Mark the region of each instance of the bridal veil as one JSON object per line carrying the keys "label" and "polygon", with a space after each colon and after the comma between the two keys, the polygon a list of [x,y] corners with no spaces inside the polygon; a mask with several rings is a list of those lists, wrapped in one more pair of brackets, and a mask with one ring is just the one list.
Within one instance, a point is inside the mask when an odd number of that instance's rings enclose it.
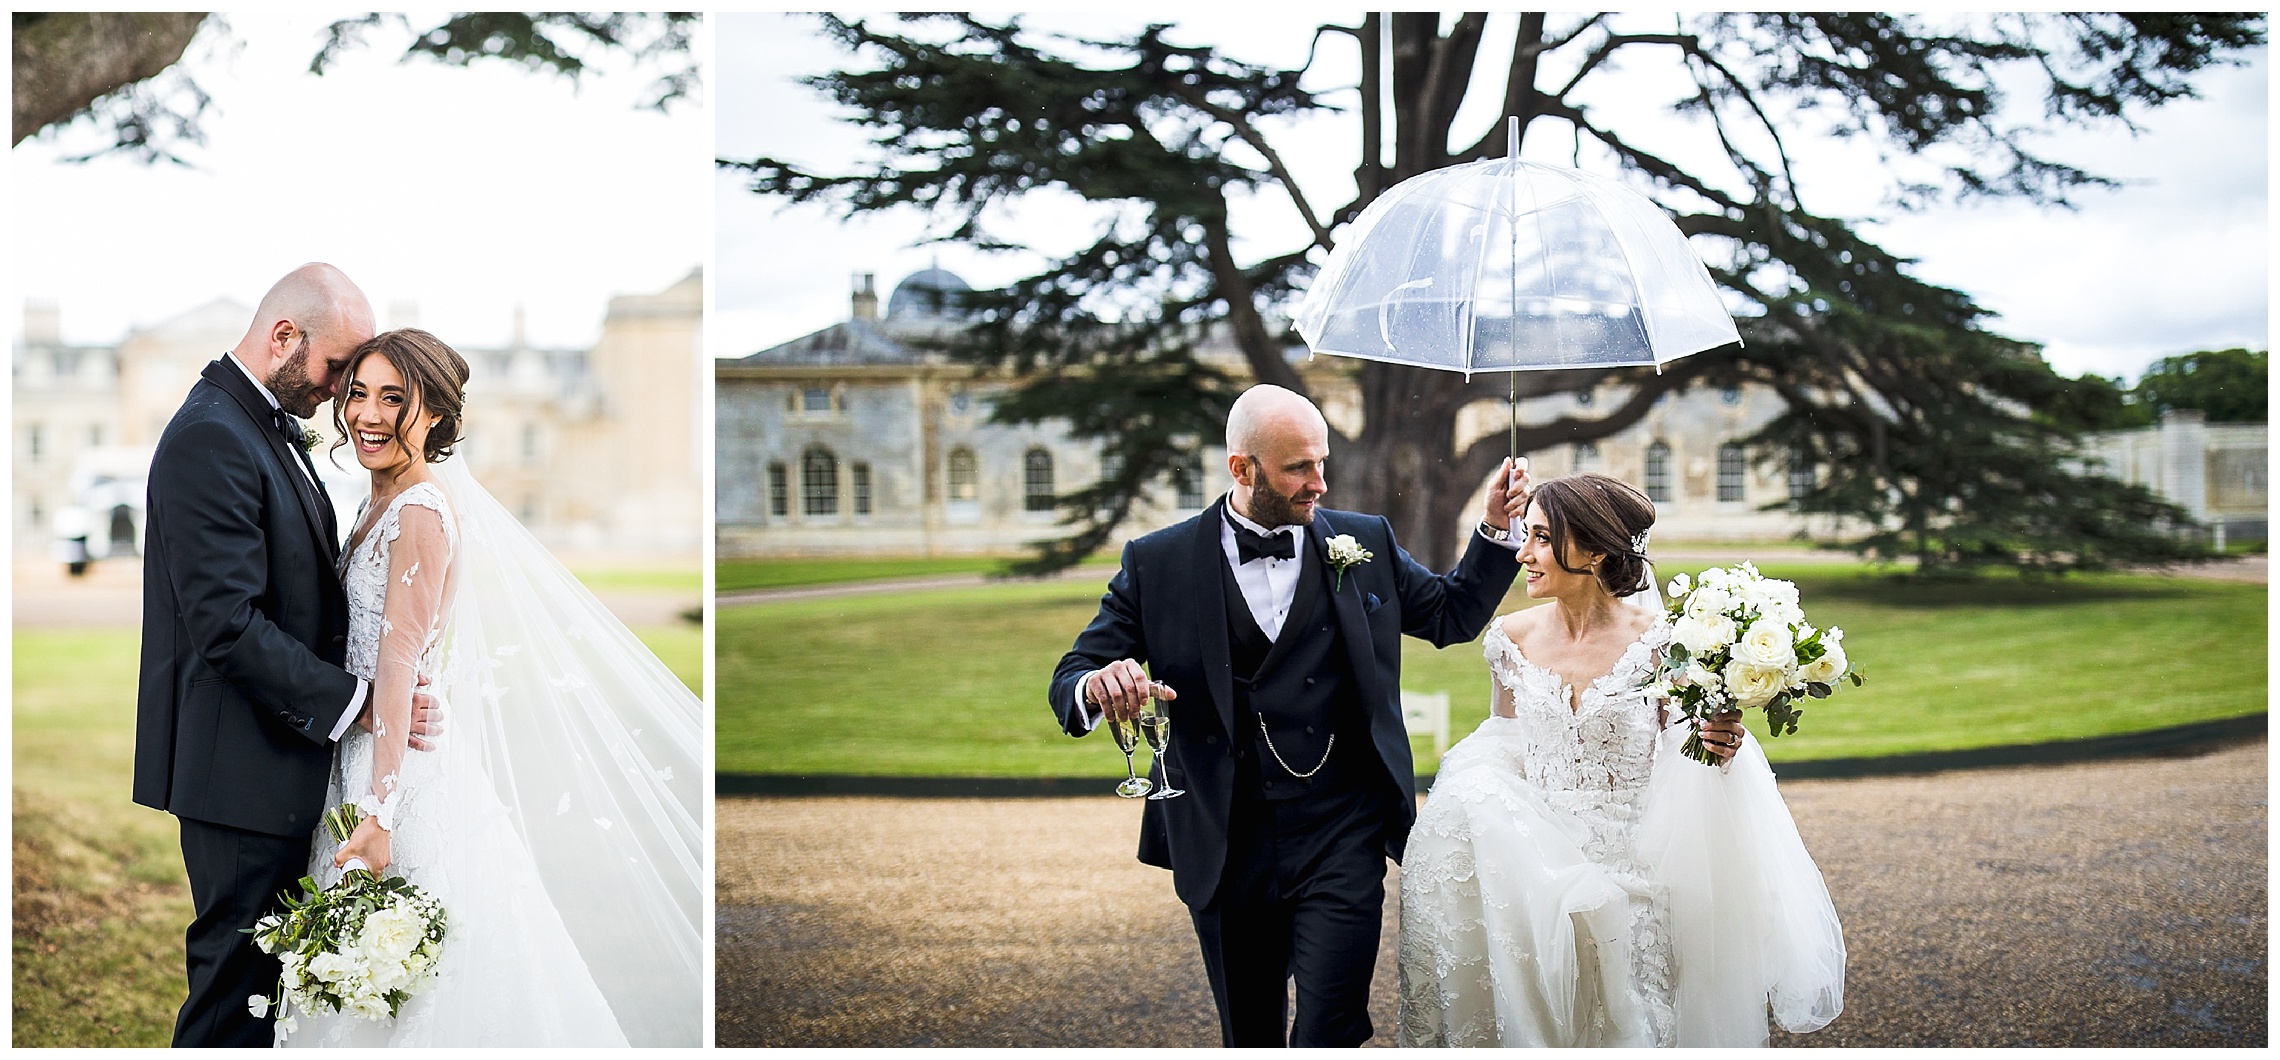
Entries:
{"label": "bridal veil", "polygon": [[472,477],[460,460],[434,467],[458,518],[461,536],[457,597],[442,674],[436,682],[450,706],[445,737],[482,761],[511,820],[534,857],[542,884],[631,1045],[694,1046],[703,1044],[703,944],[706,903],[703,810],[708,793],[702,702]]}

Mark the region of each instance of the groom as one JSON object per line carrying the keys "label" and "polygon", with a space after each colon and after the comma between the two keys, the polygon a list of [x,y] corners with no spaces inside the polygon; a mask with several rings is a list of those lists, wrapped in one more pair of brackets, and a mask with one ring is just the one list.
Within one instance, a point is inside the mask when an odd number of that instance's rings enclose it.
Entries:
{"label": "groom", "polygon": [[[309,264],[284,277],[264,296],[246,335],[232,351],[208,365],[158,442],[147,480],[143,615],[133,801],[177,815],[196,916],[185,937],[190,990],[175,1029],[175,1046],[270,1046],[273,1021],[251,1015],[248,998],[273,993],[280,967],[243,933],[305,874],[336,742],[363,715],[369,684],[343,670],[348,622],[345,598],[334,572],[340,541],[331,503],[303,446],[300,420],[329,397],[352,349],[374,334],[373,315],[362,292],[331,265]],[[412,746],[425,748],[432,703],[417,695]]]}
{"label": "groom", "polygon": [[[1444,646],[1478,637],[1517,574],[1518,562],[1507,544],[1505,471],[1491,484],[1484,522],[1453,571],[1437,576],[1401,551],[1383,517],[1323,509],[1328,427],[1312,403],[1285,388],[1259,384],[1238,397],[1226,429],[1232,490],[1197,517],[1130,542],[1095,619],[1056,668],[1049,697],[1065,731],[1081,737],[1106,717],[1131,718],[1158,694],[1176,721],[1162,781],[1187,793],[1144,805],[1138,859],[1173,871],[1175,891],[1191,912],[1227,1046],[1355,1046],[1373,1036],[1367,1007],[1384,901],[1385,858],[1400,858],[1415,807],[1412,755],[1398,704],[1401,633]],[[1285,1035],[1290,982],[1296,983],[1296,1013]]]}

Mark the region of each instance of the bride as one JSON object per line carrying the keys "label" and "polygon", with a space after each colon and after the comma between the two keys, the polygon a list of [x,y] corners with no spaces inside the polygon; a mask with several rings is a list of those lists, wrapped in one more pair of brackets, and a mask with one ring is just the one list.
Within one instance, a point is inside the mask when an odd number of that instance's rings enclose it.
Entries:
{"label": "bride", "polygon": [[1704,726],[1704,743],[1726,763],[1706,768],[1678,752],[1687,732],[1641,687],[1670,635],[1643,551],[1655,508],[1638,490],[1607,476],[1583,474],[1550,480],[1513,497],[1527,596],[1551,603],[1508,614],[1491,625],[1484,639],[1494,692],[1491,717],[1443,757],[1434,786],[1411,831],[1401,878],[1399,1044],[1406,1046],[1752,1046],[1768,1041],[1767,1014],[1788,1031],[1816,1031],[1841,1011],[1845,949],[1832,905],[1754,739],[1731,714]]}
{"label": "bride", "polygon": [[[309,873],[321,887],[335,882],[351,858],[420,886],[443,904],[449,924],[435,979],[391,1020],[292,1011],[278,1020],[283,1044],[333,1046],[701,1045],[702,705],[449,456],[459,439],[466,361],[431,334],[409,329],[380,334],[353,351],[334,402],[334,424],[371,477],[371,492],[340,562],[350,611],[347,669],[371,681],[372,733],[355,732],[339,744],[325,805],[356,803],[366,815],[344,844],[318,828]],[[431,751],[407,753],[412,690],[423,679],[451,704],[450,734]]]}

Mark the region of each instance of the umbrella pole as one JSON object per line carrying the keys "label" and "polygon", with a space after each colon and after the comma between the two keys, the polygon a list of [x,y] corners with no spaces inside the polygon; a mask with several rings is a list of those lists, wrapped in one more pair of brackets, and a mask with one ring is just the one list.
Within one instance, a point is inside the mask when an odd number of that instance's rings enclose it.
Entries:
{"label": "umbrella pole", "polygon": [[1512,368],[1508,372],[1508,404],[1510,419],[1508,438],[1508,460],[1517,464],[1517,380],[1519,319],[1517,261],[1517,226],[1519,222],[1517,209],[1520,124],[1517,115],[1507,115],[1507,138],[1508,158],[1513,169],[1513,176],[1509,184],[1513,187],[1512,220],[1515,230],[1508,242],[1510,254],[1510,303],[1511,323],[1508,336]]}

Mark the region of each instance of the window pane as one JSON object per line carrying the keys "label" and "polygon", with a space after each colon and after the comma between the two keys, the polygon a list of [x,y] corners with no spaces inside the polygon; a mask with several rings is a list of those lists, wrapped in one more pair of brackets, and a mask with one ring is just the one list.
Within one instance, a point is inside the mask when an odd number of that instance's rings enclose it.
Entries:
{"label": "window pane", "polygon": [[1744,500],[1745,490],[1746,456],[1742,445],[1729,443],[1721,446],[1718,452],[1716,498],[1722,502],[1738,502]]}
{"label": "window pane", "polygon": [[948,463],[948,499],[952,501],[975,501],[978,497],[978,464],[972,450],[960,448],[950,452]]}
{"label": "window pane", "polygon": [[1053,465],[1051,455],[1043,449],[1031,449],[1024,456],[1024,507],[1026,511],[1052,511],[1054,504]]}
{"label": "window pane", "polygon": [[1816,486],[1816,477],[1812,464],[1804,452],[1792,452],[1788,474],[1788,492],[1790,500],[1794,502],[1802,500]]}
{"label": "window pane", "polygon": [[802,397],[803,411],[810,413],[827,413],[831,411],[829,391],[820,387],[805,388]]}
{"label": "window pane", "polygon": [[768,468],[769,509],[771,515],[779,518],[788,517],[788,477],[786,465],[780,463],[771,463]]}
{"label": "window pane", "polygon": [[1671,450],[1667,445],[1658,442],[1651,445],[1647,451],[1645,467],[1645,489],[1650,500],[1657,503],[1670,503],[1672,499],[1670,479],[1670,466]]}
{"label": "window pane", "polygon": [[1204,504],[1203,467],[1199,457],[1190,457],[1174,468],[1173,474],[1178,506],[1183,509],[1201,508]]}
{"label": "window pane", "polygon": [[1594,444],[1588,443],[1578,443],[1573,448],[1571,473],[1580,473],[1597,470],[1599,466],[1599,452]]}
{"label": "window pane", "polygon": [[855,515],[866,516],[872,514],[871,469],[867,463],[857,462],[851,465],[851,481],[853,497],[853,510]]}
{"label": "window pane", "polygon": [[829,516],[838,514],[839,502],[836,458],[826,450],[813,448],[803,456],[803,513],[809,516]]}

